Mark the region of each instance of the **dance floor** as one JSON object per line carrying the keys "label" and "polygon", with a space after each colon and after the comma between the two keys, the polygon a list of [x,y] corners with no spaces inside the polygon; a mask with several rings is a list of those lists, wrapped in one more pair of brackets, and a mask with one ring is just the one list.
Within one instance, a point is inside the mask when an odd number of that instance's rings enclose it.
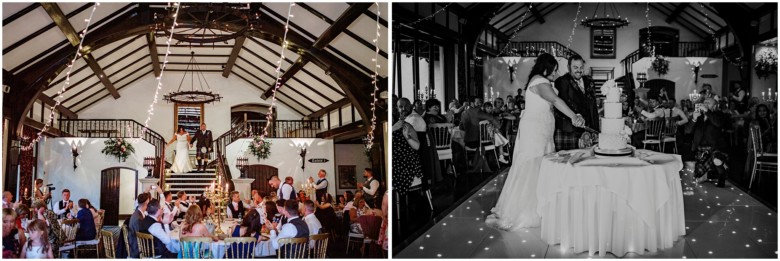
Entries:
{"label": "dance floor", "polygon": [[[777,258],[778,219],[777,212],[772,210],[739,189],[728,183],[725,188],[716,188],[713,183],[707,182],[694,187],[694,195],[684,197],[686,227],[687,235],[679,238],[673,247],[660,250],[654,253],[628,253],[624,258]],[[508,170],[508,167],[427,231],[394,256],[394,258],[588,258],[599,258],[598,253],[590,257],[587,251],[573,254],[573,249],[561,249],[559,245],[547,245],[540,237],[540,228],[522,229],[518,231],[509,232],[495,229],[486,225],[484,220],[497,200]],[[684,185],[692,185],[689,170],[682,170]],[[614,254],[608,253],[605,258],[616,258]],[[686,162],[686,168],[692,167],[693,162]]]}

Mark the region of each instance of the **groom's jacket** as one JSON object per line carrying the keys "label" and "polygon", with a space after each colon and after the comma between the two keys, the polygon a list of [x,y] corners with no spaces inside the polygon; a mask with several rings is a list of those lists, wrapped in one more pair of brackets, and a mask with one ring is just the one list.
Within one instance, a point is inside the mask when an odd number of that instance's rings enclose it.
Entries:
{"label": "groom's jacket", "polygon": [[[599,130],[599,116],[595,91],[595,85],[589,77],[582,77],[585,89],[584,93],[580,90],[576,80],[568,73],[556,79],[554,86],[558,91],[558,95],[566,104],[574,112],[582,115],[585,120],[585,125],[595,130]],[[565,132],[575,132],[580,133],[582,130],[573,126],[569,117],[555,109],[555,128]]]}
{"label": "groom's jacket", "polygon": [[204,147],[211,149],[212,147],[213,139],[212,134],[210,130],[206,130],[204,131],[198,130],[195,134],[193,139],[191,139],[190,144],[195,143],[197,148]]}

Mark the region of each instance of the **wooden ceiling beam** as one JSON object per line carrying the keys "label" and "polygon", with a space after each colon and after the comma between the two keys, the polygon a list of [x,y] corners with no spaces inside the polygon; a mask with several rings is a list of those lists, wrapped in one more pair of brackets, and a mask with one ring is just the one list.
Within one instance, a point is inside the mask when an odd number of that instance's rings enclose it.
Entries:
{"label": "wooden ceiling beam", "polygon": [[152,63],[153,70],[155,77],[159,77],[161,73],[161,68],[156,41],[156,37],[154,37],[154,32],[149,32],[151,33],[146,34],[147,44],[149,50]]}
{"label": "wooden ceiling beam", "polygon": [[544,19],[544,15],[542,15],[539,11],[536,6],[535,6],[531,8],[531,12],[537,19],[537,20],[540,24],[544,24],[546,22]]}
{"label": "wooden ceiling beam", "polygon": [[[55,23],[65,35],[72,46],[80,46],[80,37],[68,19],[56,3],[41,3],[41,5]],[[95,59],[90,53],[86,53],[81,56],[87,63],[94,73],[101,81],[105,87],[113,97],[117,100],[120,96],[116,89],[106,76],[106,75]]]}
{"label": "wooden ceiling beam", "polygon": [[243,46],[246,39],[246,36],[241,36],[237,38],[236,39],[233,48],[224,69],[222,76],[226,78],[229,76],[233,66],[234,66],[236,60]]}
{"label": "wooden ceiling beam", "polygon": [[684,11],[684,9],[688,7],[689,5],[689,3],[680,3],[680,4],[676,6],[675,10],[669,15],[665,21],[670,24]]}
{"label": "wooden ceiling beam", "polygon": [[344,98],[342,99],[337,101],[327,106],[308,115],[307,117],[312,118],[316,118],[320,117],[325,114],[338,108],[340,108],[351,103],[348,98]]}

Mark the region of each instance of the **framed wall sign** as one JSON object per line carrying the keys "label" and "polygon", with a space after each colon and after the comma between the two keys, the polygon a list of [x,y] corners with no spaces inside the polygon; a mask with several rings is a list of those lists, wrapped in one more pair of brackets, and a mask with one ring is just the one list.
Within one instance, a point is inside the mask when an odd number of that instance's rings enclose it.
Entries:
{"label": "framed wall sign", "polygon": [[353,189],[357,188],[356,167],[355,165],[338,165],[338,189]]}
{"label": "framed wall sign", "polygon": [[597,28],[591,27],[591,59],[616,59],[616,28]]}

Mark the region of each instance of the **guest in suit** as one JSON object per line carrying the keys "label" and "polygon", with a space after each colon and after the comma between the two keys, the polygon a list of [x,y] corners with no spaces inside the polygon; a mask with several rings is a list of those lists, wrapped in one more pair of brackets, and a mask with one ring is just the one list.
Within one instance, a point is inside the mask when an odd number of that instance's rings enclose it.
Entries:
{"label": "guest in suit", "polygon": [[174,253],[178,252],[169,235],[171,230],[170,225],[173,219],[173,215],[164,215],[163,211],[160,211],[160,202],[156,199],[151,199],[148,204],[147,211],[148,215],[140,222],[139,232],[153,235],[153,245],[155,254],[163,258],[175,258],[178,256]]}
{"label": "guest in suit", "polygon": [[[695,178],[701,178],[706,174],[714,174],[714,177],[718,179],[716,187],[724,187],[728,167],[725,163],[728,161],[727,146],[723,130],[729,123],[729,117],[721,112],[716,110],[717,102],[711,97],[704,100],[705,106],[695,110],[693,115],[694,129],[693,142],[692,149],[695,153],[696,160],[695,173]],[[708,176],[708,178],[713,178],[713,176]]]}
{"label": "guest in suit", "polygon": [[[584,59],[578,55],[573,55],[568,59],[569,73],[558,78],[555,82],[554,86],[558,91],[558,95],[573,112],[582,116],[585,121],[585,126],[598,130],[599,128],[599,118],[594,82],[588,77],[584,77],[585,63]],[[559,111],[555,110],[555,134],[554,139],[556,151],[576,149],[579,147],[579,139],[584,130],[575,127],[568,118]]]}
{"label": "guest in suit", "polygon": [[289,238],[308,238],[310,234],[307,224],[299,216],[298,204],[297,200],[290,200],[285,202],[284,211],[288,221],[287,223],[278,228],[276,223],[266,221],[267,227],[270,231],[270,240],[274,249],[279,249],[278,239]]}
{"label": "guest in suit", "polygon": [[185,191],[181,191],[177,192],[177,199],[174,205],[178,210],[177,218],[184,218],[184,216],[190,206],[195,204],[194,200],[188,198]]}
{"label": "guest in suit", "polygon": [[173,216],[177,216],[179,212],[179,208],[175,206],[175,204],[172,199],[173,195],[171,191],[166,191],[162,193],[164,197],[163,201],[160,202],[161,207],[163,210],[164,214],[169,214]]}
{"label": "guest in suit", "polygon": [[96,239],[97,234],[94,219],[92,212],[88,207],[88,201],[85,199],[79,199],[78,204],[80,209],[77,214],[77,218],[79,221],[79,228],[76,235],[76,241],[87,241]]}
{"label": "guest in suit", "polygon": [[320,169],[317,175],[319,179],[315,182],[315,190],[316,200],[318,201],[322,199],[322,198],[327,192],[328,187],[329,183],[325,177],[326,177],[326,172],[324,169]]}
{"label": "guest in suit", "polygon": [[461,116],[461,123],[459,127],[460,129],[465,131],[464,141],[467,147],[475,148],[480,146],[479,133],[480,129],[479,122],[485,120],[490,121],[495,126],[500,126],[500,122],[494,117],[488,113],[481,110],[483,103],[481,98],[474,98],[474,105],[464,111]]}
{"label": "guest in suit", "polygon": [[[304,207],[304,215],[303,219],[307,226],[310,234],[318,234],[322,232],[323,226],[321,222],[315,214],[316,207],[314,202],[310,200],[303,201]],[[313,248],[315,243],[314,241],[310,241],[309,248]]]}
{"label": "guest in suit", "polygon": [[139,258],[139,249],[137,244],[136,233],[141,230],[141,222],[144,218],[144,212],[146,212],[147,208],[149,202],[151,197],[149,193],[142,193],[137,197],[137,201],[138,205],[136,209],[132,215],[129,222],[128,229],[128,238],[130,249],[130,254],[129,252],[131,258]]}
{"label": "guest in suit", "polygon": [[373,170],[369,168],[365,168],[363,177],[367,180],[363,183],[358,183],[358,189],[362,190],[364,194],[363,196],[365,200],[367,205],[374,208],[375,204],[375,199],[377,195],[381,196],[379,189],[381,185],[379,181],[374,178],[373,174]]}
{"label": "guest in suit", "polygon": [[75,216],[76,212],[73,201],[70,200],[70,191],[67,189],[63,189],[62,194],[62,200],[56,203],[53,210],[58,217],[58,219],[72,218]]}
{"label": "guest in suit", "polygon": [[226,214],[228,218],[235,218],[239,219],[244,217],[242,216],[246,213],[245,211],[251,207],[240,200],[240,196],[238,191],[232,191],[230,194],[231,199],[231,203],[227,205],[227,212]]}
{"label": "guest in suit", "polygon": [[199,130],[195,133],[194,138],[190,142],[190,147],[195,142],[196,146],[197,171],[205,172],[206,166],[210,158],[210,154],[213,150],[212,146],[213,142],[212,132],[210,130],[206,130],[206,124],[202,123]]}

